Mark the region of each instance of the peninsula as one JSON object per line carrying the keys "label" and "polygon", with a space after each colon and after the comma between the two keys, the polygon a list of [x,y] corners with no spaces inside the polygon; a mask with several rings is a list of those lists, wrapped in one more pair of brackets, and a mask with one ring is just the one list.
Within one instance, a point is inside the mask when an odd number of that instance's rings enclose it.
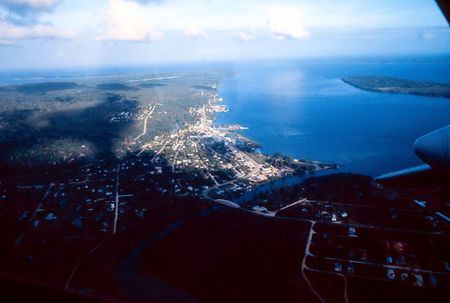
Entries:
{"label": "peninsula", "polygon": [[344,82],[357,88],[364,90],[383,93],[408,94],[435,97],[439,97],[450,98],[450,84],[446,84],[433,82],[402,79],[392,77],[378,76],[350,76],[340,79]]}

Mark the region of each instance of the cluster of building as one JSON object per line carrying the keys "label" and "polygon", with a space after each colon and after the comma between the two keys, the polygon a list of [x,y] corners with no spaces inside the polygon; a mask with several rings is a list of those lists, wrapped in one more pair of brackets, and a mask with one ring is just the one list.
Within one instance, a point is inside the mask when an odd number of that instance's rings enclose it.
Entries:
{"label": "cluster of building", "polygon": [[368,199],[351,200],[347,202],[328,200],[321,201],[304,198],[287,205],[280,205],[279,210],[268,209],[263,201],[248,206],[254,212],[269,216],[276,216],[306,221],[310,223],[310,237],[306,246],[304,265],[302,271],[329,275],[337,275],[345,279],[359,279],[383,282],[394,282],[399,287],[433,287],[437,288],[448,287],[450,280],[450,252],[448,244],[448,221],[446,217],[427,210],[425,201],[420,201],[396,197],[386,200],[372,201]]}
{"label": "cluster of building", "polygon": [[154,105],[152,104],[147,104],[149,105],[139,106],[135,109],[124,111],[116,112],[106,117],[112,123],[117,123],[131,121],[141,121],[146,119],[147,115],[151,112]]}
{"label": "cluster of building", "polygon": [[269,163],[270,158],[260,153],[253,147],[257,145],[235,132],[244,128],[238,125],[214,127],[214,117],[215,113],[227,110],[226,106],[216,104],[222,100],[215,91],[203,92],[201,94],[209,94],[209,103],[197,108],[190,108],[187,112],[195,118],[196,123],[189,124],[182,128],[167,134],[157,136],[149,142],[143,144],[141,154],[146,148],[154,151],[157,156],[164,157],[172,168],[172,172],[189,172],[195,176],[199,175],[212,182],[213,186],[207,185],[203,192],[203,196],[207,198],[218,198],[235,197],[257,185],[270,180],[296,173],[290,166],[276,167]]}
{"label": "cluster of building", "polygon": [[306,270],[332,274],[337,274],[349,277],[373,280],[381,280],[400,283],[405,286],[426,287],[444,287],[450,283],[450,271],[448,255],[448,249],[443,249],[447,240],[442,237],[424,234],[419,231],[377,228],[366,226],[317,223],[312,228],[312,239],[306,254]]}

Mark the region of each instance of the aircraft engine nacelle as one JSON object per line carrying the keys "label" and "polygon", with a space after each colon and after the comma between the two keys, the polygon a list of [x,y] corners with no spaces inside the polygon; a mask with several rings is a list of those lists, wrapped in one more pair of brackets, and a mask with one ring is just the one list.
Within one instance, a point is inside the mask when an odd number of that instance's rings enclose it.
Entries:
{"label": "aircraft engine nacelle", "polygon": [[431,132],[417,139],[414,145],[414,149],[416,154],[425,164],[397,171],[384,174],[375,178],[375,181],[387,184],[398,184],[423,183],[428,180],[433,180],[437,182],[448,182],[450,179],[450,125]]}
{"label": "aircraft engine nacelle", "polygon": [[450,125],[431,132],[417,139],[414,145],[414,149],[417,156],[426,163],[432,167],[432,169],[438,171],[446,173],[450,172]]}

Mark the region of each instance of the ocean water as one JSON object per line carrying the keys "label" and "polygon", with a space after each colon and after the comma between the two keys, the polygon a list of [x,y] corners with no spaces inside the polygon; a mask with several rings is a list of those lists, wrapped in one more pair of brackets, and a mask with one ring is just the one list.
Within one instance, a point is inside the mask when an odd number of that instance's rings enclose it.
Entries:
{"label": "ocean water", "polygon": [[413,152],[414,141],[420,136],[436,129],[450,124],[450,99],[426,97],[409,95],[385,94],[363,91],[343,83],[340,78],[351,75],[378,75],[450,83],[450,57],[391,58],[359,58],[258,62],[232,66],[233,73],[220,83],[220,93],[230,112],[217,114],[217,124],[240,124],[249,128],[241,133],[262,145],[262,152],[270,154],[280,152],[296,158],[316,160],[343,165],[341,171],[345,171],[375,176],[384,173],[422,163]]}

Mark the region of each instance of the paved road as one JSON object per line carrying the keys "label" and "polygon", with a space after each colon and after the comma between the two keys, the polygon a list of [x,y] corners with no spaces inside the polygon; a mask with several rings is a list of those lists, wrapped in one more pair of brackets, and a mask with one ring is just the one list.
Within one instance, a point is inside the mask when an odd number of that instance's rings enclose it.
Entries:
{"label": "paved road", "polygon": [[[55,184],[56,183],[50,183],[50,184],[47,189],[47,190],[37,206],[35,210],[30,218],[29,223],[31,225],[34,219],[38,212],[42,210],[41,208],[43,203],[48,195],[51,189]],[[22,232],[19,236],[15,242],[16,242],[16,245],[20,244],[24,236],[24,232]]]}
{"label": "paved road", "polygon": [[120,166],[118,163],[117,167],[116,176],[116,183],[115,202],[115,212],[114,221],[113,234],[116,234],[117,229],[117,225],[119,210],[119,185],[120,187],[119,178]]}
{"label": "paved road", "polygon": [[147,128],[148,120],[154,111],[156,107],[156,105],[153,105],[150,111],[147,115],[144,120],[143,126],[143,130],[142,133],[135,138],[134,137],[134,141],[136,141],[146,134],[147,132]]}

